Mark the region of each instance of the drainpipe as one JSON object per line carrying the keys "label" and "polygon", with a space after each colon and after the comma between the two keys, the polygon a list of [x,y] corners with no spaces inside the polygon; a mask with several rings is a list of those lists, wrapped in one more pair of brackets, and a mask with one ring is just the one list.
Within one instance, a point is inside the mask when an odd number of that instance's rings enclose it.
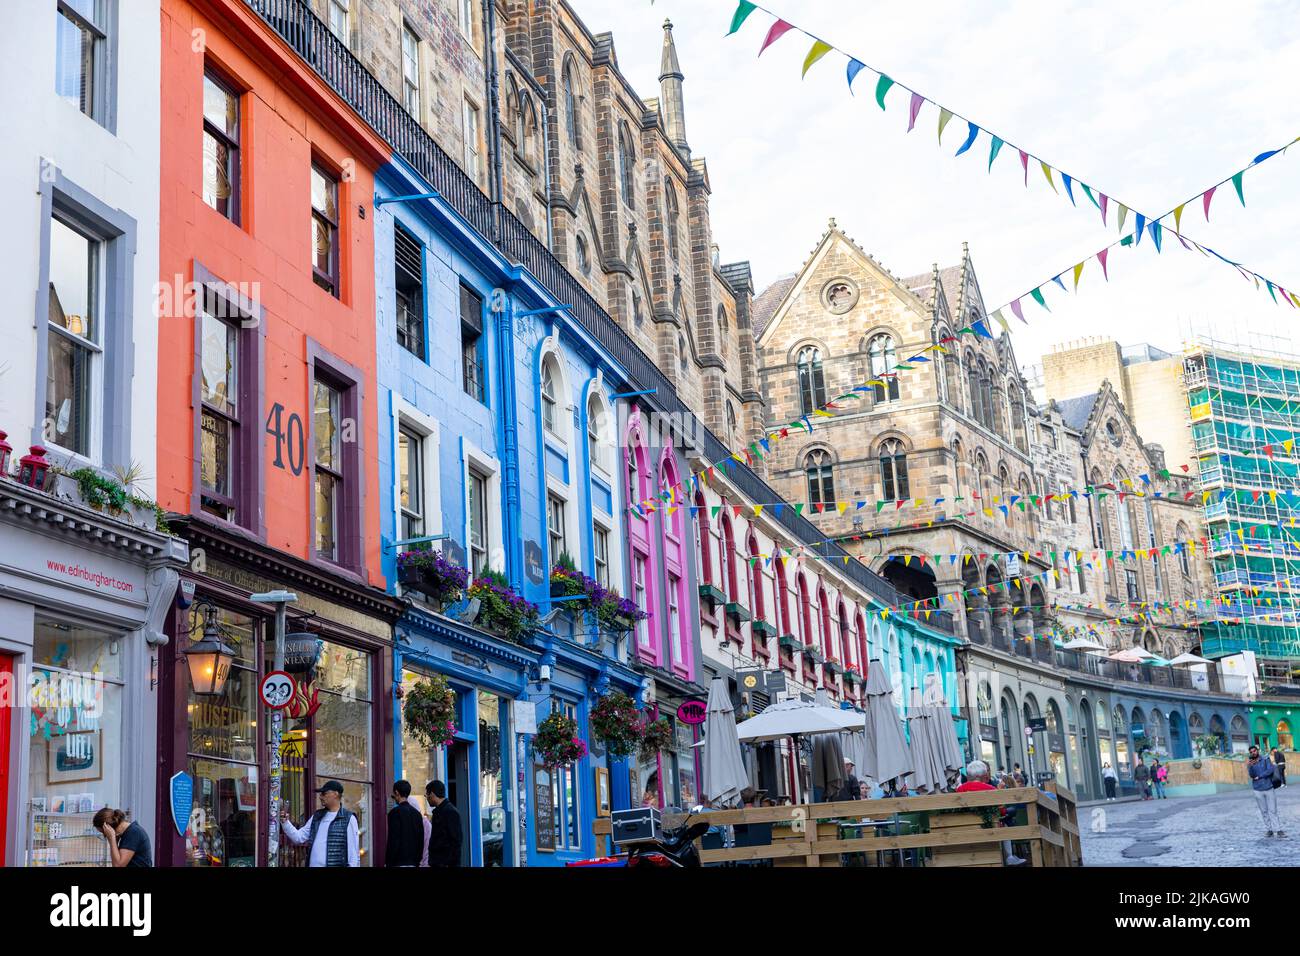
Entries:
{"label": "drainpipe", "polygon": [[522,587],[524,580],[520,511],[519,455],[514,340],[514,300],[510,297],[496,313],[497,354],[499,359],[500,395],[501,404],[503,477],[505,497],[505,507],[503,544],[506,561],[506,575],[511,582]]}
{"label": "drainpipe", "polygon": [[[487,111],[491,125],[491,171],[489,196],[493,203],[499,205],[503,196],[503,169],[501,153],[500,112],[498,90],[498,71],[495,44],[496,23],[495,12],[495,0],[483,0],[483,16],[485,28],[485,62]],[[499,241],[501,237],[500,218],[494,215],[493,224],[496,235],[492,237],[493,241]]]}

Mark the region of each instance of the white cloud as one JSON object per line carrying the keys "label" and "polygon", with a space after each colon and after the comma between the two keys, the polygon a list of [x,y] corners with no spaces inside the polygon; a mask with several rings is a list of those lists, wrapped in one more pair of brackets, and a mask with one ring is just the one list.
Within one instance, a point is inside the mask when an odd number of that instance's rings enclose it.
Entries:
{"label": "white cloud", "polygon": [[[1109,228],[1078,189],[1076,209],[1050,193],[1040,171],[1031,164],[1027,190],[1015,151],[1005,147],[988,175],[989,140],[984,133],[965,156],[953,158],[967,127],[954,118],[937,148],[935,107],[925,106],[912,134],[906,134],[907,93],[895,88],[883,114],[874,103],[875,74],[863,72],[848,95],[842,57],[833,52],[799,80],[808,40],[793,30],[759,58],[755,57],[772,17],[757,10],[737,35],[723,39],[735,5],[729,0],[572,0],[592,32],[613,31],[621,67],[644,97],[656,96],[662,20],[671,17],[685,80],[687,135],[695,155],[707,158],[713,187],[712,224],[725,261],[750,259],[758,287],[800,267],[830,217],[896,274],[910,275],[956,261],[968,240],[989,307],[1003,303],[1118,238],[1113,208]],[[1157,215],[1300,133],[1300,37],[1288,29],[1296,14],[1295,3],[1197,0],[1049,4],[1020,0],[995,6],[946,0],[863,6],[834,0],[766,0],[790,20],[1145,213]],[[1184,251],[1169,233],[1159,257],[1146,239],[1138,249],[1112,252],[1109,284],[1091,262],[1076,297],[1050,294],[1051,315],[1027,300],[1031,325],[1014,328],[1019,360],[1031,363],[1053,343],[1091,333],[1179,348],[1188,320],[1213,323],[1220,335],[1239,339],[1258,331],[1281,335],[1284,346],[1300,352],[1300,311],[1276,306],[1228,267]],[[1300,209],[1300,145],[1246,176],[1244,210],[1228,184],[1215,196],[1209,225],[1190,204],[1182,218],[1185,233],[1300,292],[1300,267],[1290,243]]]}

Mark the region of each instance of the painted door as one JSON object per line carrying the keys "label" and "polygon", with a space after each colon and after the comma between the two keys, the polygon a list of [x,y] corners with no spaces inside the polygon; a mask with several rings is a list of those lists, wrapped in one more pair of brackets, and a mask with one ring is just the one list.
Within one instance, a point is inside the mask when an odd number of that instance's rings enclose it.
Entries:
{"label": "painted door", "polygon": [[[9,798],[10,734],[11,714],[14,708],[10,706],[0,706],[0,865],[4,865],[4,849],[7,844],[7,810]],[[13,673],[13,657],[0,655],[0,687],[12,685]]]}
{"label": "painted door", "polygon": [[475,865],[472,859],[472,837],[470,827],[470,815],[473,811],[474,805],[472,800],[473,792],[470,779],[469,742],[457,740],[450,745],[447,758],[447,798],[458,811],[461,823],[462,837],[461,866]]}

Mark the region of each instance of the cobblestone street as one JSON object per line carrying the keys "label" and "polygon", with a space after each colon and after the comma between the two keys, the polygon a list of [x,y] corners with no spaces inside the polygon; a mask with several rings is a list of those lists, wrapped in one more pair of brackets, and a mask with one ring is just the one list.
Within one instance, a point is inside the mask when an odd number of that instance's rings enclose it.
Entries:
{"label": "cobblestone street", "polygon": [[1288,835],[1285,839],[1265,838],[1262,820],[1251,791],[1243,790],[1202,797],[1173,798],[1157,801],[1102,804],[1080,808],[1079,817],[1085,866],[1293,866],[1300,862],[1300,788],[1288,787],[1278,790],[1278,810]]}

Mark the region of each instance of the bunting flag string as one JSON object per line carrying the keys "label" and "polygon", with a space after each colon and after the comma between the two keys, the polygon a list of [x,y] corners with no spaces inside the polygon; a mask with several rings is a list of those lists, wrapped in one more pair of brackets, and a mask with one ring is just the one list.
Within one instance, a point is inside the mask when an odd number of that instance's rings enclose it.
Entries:
{"label": "bunting flag string", "polygon": [[[1116,246],[1136,248],[1148,234],[1158,255],[1162,250],[1163,232],[1172,217],[1174,234],[1185,250],[1195,250],[1231,266],[1256,286],[1265,281],[1269,290],[1278,289],[1289,307],[1300,308],[1300,295],[1288,292],[1285,286],[1183,234],[1181,220],[1184,207],[1200,199],[1205,219],[1208,223],[1212,198],[1219,187],[1231,183],[1239,201],[1244,207],[1244,173],[1278,155],[1285,154],[1290,146],[1300,141],[1300,136],[1277,148],[1260,152],[1245,166],[1211,186],[1191,196],[1162,215],[1153,217],[1072,175],[978,123],[924,95],[837,46],[785,20],[769,8],[744,0],[740,0],[727,35],[731,35],[757,9],[774,18],[759,54],[788,32],[795,30],[813,43],[804,61],[802,76],[806,76],[811,66],[833,51],[847,58],[849,92],[856,76],[864,71],[877,73],[876,104],[887,111],[886,94],[896,85],[910,95],[907,132],[912,130],[923,107],[929,103],[938,109],[938,141],[941,146],[945,127],[955,118],[967,123],[967,133],[954,156],[960,156],[972,148],[981,132],[990,139],[988,173],[1004,144],[1018,151],[1027,188],[1029,160],[1036,161],[1049,188],[1060,197],[1056,182],[1058,176],[1071,205],[1079,209],[1074,190],[1077,185],[1098,211],[1105,227],[1110,202],[1118,204],[1118,229],[1122,237],[1102,251],[1108,252]],[[1073,263],[1003,306],[1023,320],[1019,301],[1028,295],[1047,309],[1042,291],[1047,282],[1060,282],[1061,276],[1074,271],[1076,292],[1083,263]],[[1099,251],[1083,261],[1099,259],[1104,279],[1109,280],[1106,259]],[[1133,211],[1136,225],[1132,233],[1124,233],[1128,212]]]}

